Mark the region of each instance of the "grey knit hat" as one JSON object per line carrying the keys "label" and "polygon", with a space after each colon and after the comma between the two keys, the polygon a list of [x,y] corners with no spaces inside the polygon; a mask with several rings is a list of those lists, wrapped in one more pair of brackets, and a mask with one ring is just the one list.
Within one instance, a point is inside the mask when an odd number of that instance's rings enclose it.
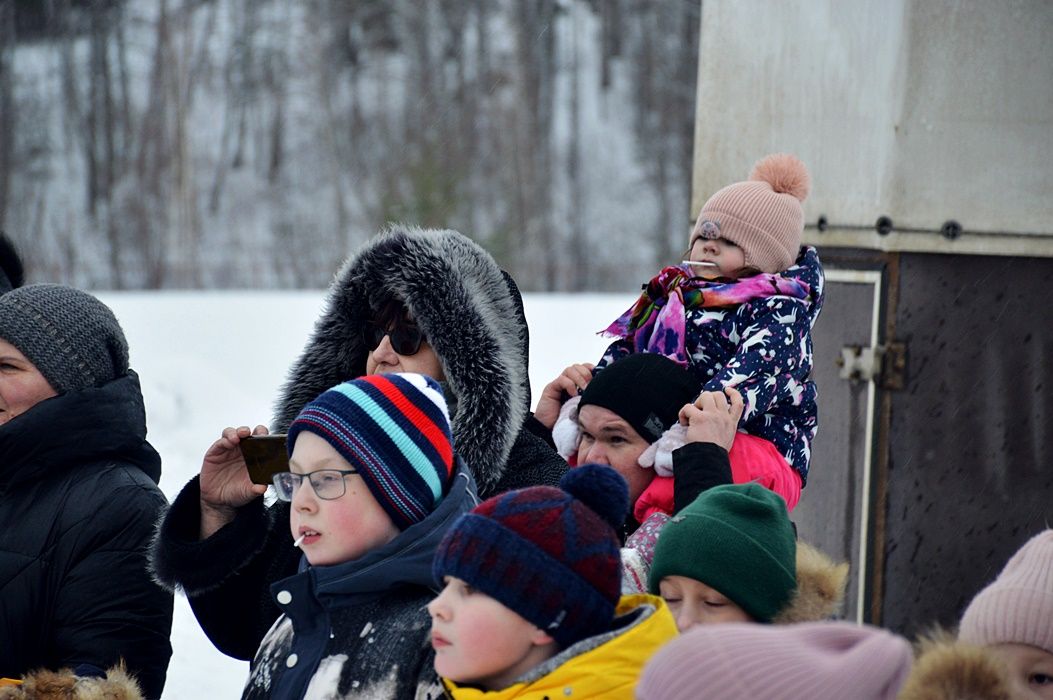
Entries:
{"label": "grey knit hat", "polygon": [[40,284],[21,287],[0,296],[0,337],[16,347],[43,375],[57,393],[61,394],[103,384],[127,373],[129,360],[127,342],[117,319],[108,307],[92,295],[70,287],[52,284]]}

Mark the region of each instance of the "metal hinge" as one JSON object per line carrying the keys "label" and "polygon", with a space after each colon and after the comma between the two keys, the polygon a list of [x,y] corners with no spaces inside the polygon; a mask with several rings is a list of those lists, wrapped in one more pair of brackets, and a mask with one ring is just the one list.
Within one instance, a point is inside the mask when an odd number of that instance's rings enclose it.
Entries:
{"label": "metal hinge", "polygon": [[863,382],[874,381],[880,388],[890,390],[899,390],[904,388],[906,381],[906,345],[901,342],[892,342],[887,344],[872,346],[854,346],[850,345],[842,347],[840,356],[835,360],[840,369],[840,378],[855,382]]}

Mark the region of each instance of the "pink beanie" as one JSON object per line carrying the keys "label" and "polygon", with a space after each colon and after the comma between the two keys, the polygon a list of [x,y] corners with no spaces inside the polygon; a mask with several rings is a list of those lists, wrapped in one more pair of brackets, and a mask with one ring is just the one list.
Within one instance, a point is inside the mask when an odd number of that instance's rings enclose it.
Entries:
{"label": "pink beanie", "polygon": [[959,634],[960,641],[978,645],[1009,643],[1027,644],[1053,653],[1053,529],[1047,529],[1031,539],[1014,554],[998,577],[972,600],[962,617]]}
{"label": "pink beanie", "polygon": [[743,249],[746,266],[767,273],[776,273],[789,268],[797,258],[804,225],[803,202],[808,196],[810,181],[807,169],[797,157],[790,154],[772,154],[757,162],[747,181],[732,184],[718,191],[703,206],[690,238],[690,246],[699,238],[725,238]]}
{"label": "pink beanie", "polygon": [[732,700],[845,700],[893,700],[910,672],[913,651],[906,640],[882,629],[841,622],[820,622],[782,626],[741,623],[698,626],[663,647],[645,666],[636,690],[636,700],[692,700],[701,696]]}

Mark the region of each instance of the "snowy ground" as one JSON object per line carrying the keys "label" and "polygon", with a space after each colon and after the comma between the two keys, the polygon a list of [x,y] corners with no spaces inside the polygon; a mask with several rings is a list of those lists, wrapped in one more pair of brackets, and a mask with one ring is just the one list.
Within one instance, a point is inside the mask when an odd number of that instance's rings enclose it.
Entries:
{"label": "snowy ground", "polygon": [[[203,452],[226,425],[269,423],[272,404],[287,369],[301,350],[325,299],[322,292],[169,292],[165,293],[106,293],[98,295],[114,309],[129,339],[133,366],[141,376],[146,401],[150,440],[164,459],[161,487],[170,500],[198,470]],[[531,381],[535,398],[544,384],[571,362],[597,360],[608,342],[592,333],[605,326],[633,302],[632,295],[527,295],[525,301],[531,336]],[[177,595],[172,637],[173,652],[164,698],[239,698],[248,667],[247,663],[230,659],[215,649],[200,630],[184,598]]]}

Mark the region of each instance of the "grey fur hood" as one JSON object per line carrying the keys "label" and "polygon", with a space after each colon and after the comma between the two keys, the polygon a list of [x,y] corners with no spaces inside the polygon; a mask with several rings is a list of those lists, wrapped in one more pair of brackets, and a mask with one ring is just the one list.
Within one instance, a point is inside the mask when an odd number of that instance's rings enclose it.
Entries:
{"label": "grey fur hood", "polygon": [[407,307],[438,356],[457,405],[452,421],[455,451],[469,464],[482,493],[489,492],[502,476],[513,445],[527,415],[530,400],[527,373],[527,328],[518,290],[486,251],[466,237],[452,230],[421,229],[394,225],[370,240],[344,263],[330,288],[325,309],[299,359],[294,363],[278,400],[273,428],[283,433],[305,404],[330,387],[365,374],[367,353],[360,331],[371,315],[370,299],[396,297]]}

